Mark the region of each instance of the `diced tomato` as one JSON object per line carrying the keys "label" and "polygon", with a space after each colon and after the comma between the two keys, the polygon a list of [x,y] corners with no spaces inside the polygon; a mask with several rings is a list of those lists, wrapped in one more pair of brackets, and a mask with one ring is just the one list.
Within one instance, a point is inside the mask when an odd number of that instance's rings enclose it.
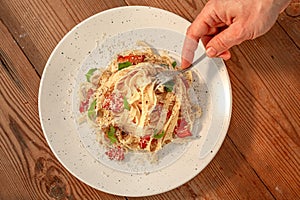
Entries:
{"label": "diced tomato", "polygon": [[124,160],[125,156],[124,151],[124,149],[118,146],[119,147],[111,148],[107,151],[105,153],[108,157],[111,160],[115,160],[119,161]]}
{"label": "diced tomato", "polygon": [[189,129],[188,124],[184,118],[182,118],[177,121],[177,126],[176,126],[174,131],[177,136],[177,137],[182,138],[189,136],[192,136],[192,134],[190,130]]}
{"label": "diced tomato", "polygon": [[117,59],[117,60],[119,63],[128,62],[128,61],[135,65],[139,63],[144,62],[145,56],[146,55],[136,55],[130,54],[126,56],[119,55]]}
{"label": "diced tomato", "polygon": [[150,135],[147,135],[140,138],[140,140],[139,145],[141,149],[142,149],[146,148],[148,143],[150,140]]}

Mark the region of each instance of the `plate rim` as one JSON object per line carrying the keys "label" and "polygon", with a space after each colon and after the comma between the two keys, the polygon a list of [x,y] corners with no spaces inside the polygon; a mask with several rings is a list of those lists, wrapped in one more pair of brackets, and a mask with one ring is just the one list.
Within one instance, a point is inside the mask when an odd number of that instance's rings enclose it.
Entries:
{"label": "plate rim", "polygon": [[[42,128],[43,133],[46,139],[48,145],[55,156],[64,167],[70,173],[75,177],[89,186],[101,191],[111,194],[122,196],[138,197],[142,195],[128,194],[124,194],[116,193],[96,187],[85,180],[79,176],[71,170],[69,168],[60,157],[56,152],[49,139],[46,133],[46,129],[44,126],[42,118],[43,114],[41,110],[42,102],[41,102],[43,86],[47,72],[47,70],[50,66],[51,61],[52,61],[55,54],[64,42],[74,31],[85,23],[106,13],[120,10],[125,9],[125,10],[129,8],[152,9],[172,15],[180,18],[184,20],[189,24],[191,23],[182,17],[172,12],[159,8],[147,6],[120,6],[122,7],[117,7],[105,10],[89,17],[82,21],[65,34],[64,36],[58,43],[51,53],[46,63],[41,77],[39,89],[38,94],[38,106],[40,123]],[[201,171],[189,178],[183,183],[181,183],[167,190],[154,193],[144,194],[141,196],[148,196],[158,194],[169,191],[180,186],[185,183],[189,181],[199,174],[214,158],[221,147],[227,134],[230,123],[232,112],[232,91],[228,71],[226,70],[226,66],[223,61],[217,58],[216,61],[221,62],[225,67],[225,71],[224,71],[226,79],[228,83],[228,88],[229,94],[228,99],[229,101],[228,116],[224,122],[223,120],[223,127],[225,132],[226,133],[222,135],[223,137],[218,138],[216,143],[214,146],[214,151],[211,155],[209,160],[206,164]]]}

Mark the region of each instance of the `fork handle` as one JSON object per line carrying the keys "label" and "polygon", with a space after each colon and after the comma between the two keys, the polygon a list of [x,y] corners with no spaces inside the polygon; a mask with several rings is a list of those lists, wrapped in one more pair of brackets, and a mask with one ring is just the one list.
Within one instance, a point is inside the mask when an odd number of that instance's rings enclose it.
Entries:
{"label": "fork handle", "polygon": [[203,53],[199,58],[194,61],[191,65],[184,69],[180,70],[181,73],[185,73],[187,71],[191,69],[196,65],[202,61],[206,56],[206,53]]}

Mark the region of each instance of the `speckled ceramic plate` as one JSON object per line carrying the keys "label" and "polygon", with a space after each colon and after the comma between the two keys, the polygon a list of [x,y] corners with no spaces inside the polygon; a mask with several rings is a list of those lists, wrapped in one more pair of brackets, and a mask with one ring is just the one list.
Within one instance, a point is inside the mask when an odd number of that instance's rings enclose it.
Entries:
{"label": "speckled ceramic plate", "polygon": [[[57,46],[51,55],[45,67],[40,86],[39,97],[39,111],[41,123],[45,136],[51,149],[60,162],[76,177],[87,184],[95,188],[108,193],[125,196],[146,196],[161,193],[175,188],[190,180],[203,170],[213,158],[219,149],[226,135],[230,120],[231,112],[231,92],[230,83],[225,65],[220,59],[204,59],[195,70],[199,74],[200,88],[200,94],[202,101],[203,114],[199,123],[199,132],[200,138],[193,140],[187,144],[177,146],[167,145],[161,154],[158,164],[150,164],[133,161],[120,163],[112,162],[101,157],[101,151],[93,133],[89,128],[78,126],[76,118],[78,114],[77,110],[78,106],[77,95],[78,85],[83,79],[82,75],[88,69],[96,66],[106,66],[110,60],[112,56],[124,50],[135,48],[136,40],[144,40],[157,50],[168,50],[172,56],[179,57],[185,32],[190,23],[184,19],[172,13],[156,8],[133,6],[111,9],[93,16],[79,24],[66,35]],[[201,55],[204,51],[201,45],[196,53],[196,57]]]}

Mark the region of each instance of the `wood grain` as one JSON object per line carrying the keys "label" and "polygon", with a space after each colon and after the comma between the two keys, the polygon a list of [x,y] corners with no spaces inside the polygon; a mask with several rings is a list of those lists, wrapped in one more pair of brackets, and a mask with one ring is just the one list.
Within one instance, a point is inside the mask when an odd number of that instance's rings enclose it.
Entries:
{"label": "wood grain", "polygon": [[[290,38],[283,31],[280,26],[275,25],[270,32],[266,35],[253,41],[246,42],[233,50],[234,57],[226,64],[229,68],[232,82],[234,105],[236,115],[232,116],[231,126],[235,127],[229,131],[229,136],[247,160],[275,197],[279,199],[293,199],[293,197],[300,195],[298,190],[300,181],[299,176],[300,156],[300,139],[299,135],[300,131],[299,121],[300,115],[299,98],[300,100],[299,85],[299,80],[300,74],[296,67],[300,65],[299,57],[300,53],[296,46]],[[277,38],[278,36],[282,37],[279,43],[275,43],[271,38]],[[283,51],[288,53],[282,55]]]}
{"label": "wood grain", "polygon": [[0,77],[0,105],[1,103],[0,112],[0,178],[1,182],[0,199],[86,199],[90,198],[97,199],[125,199],[121,197],[118,197],[103,193],[85,185],[69,173],[58,161],[51,152],[42,133],[38,116],[37,101],[38,89],[40,80],[38,75],[31,64],[26,58],[16,43],[3,23],[0,23],[0,39],[1,47],[0,56],[1,60]]}
{"label": "wood grain", "polygon": [[199,175],[184,185],[166,193],[143,198],[130,198],[111,195],[95,190],[75,178],[58,162],[48,146],[42,132],[39,121],[37,104],[39,81],[46,62],[53,49],[66,33],[76,25],[94,14],[113,7],[129,5],[141,5],[157,7],[173,12],[192,22],[208,0],[185,0],[164,1],[154,0],[115,0],[107,1],[91,0],[87,1],[75,0],[25,0],[21,1],[13,0],[0,0],[0,136],[0,199],[160,199],[300,199],[300,70],[300,55],[299,0],[293,0],[291,5],[281,14],[273,28],[265,35],[257,39],[245,42],[231,49],[232,58],[226,62],[232,86],[233,104],[232,120],[224,143],[214,159]]}
{"label": "wood grain", "polygon": [[46,62],[52,51],[65,34],[78,23],[98,12],[114,7],[127,5],[122,0],[100,1],[85,1],[77,0],[69,1],[65,0],[61,1],[57,0],[53,0],[49,1],[45,0],[38,1],[28,0],[20,1],[16,0],[10,1],[0,0],[0,9],[1,17],[13,36],[37,71],[40,77]]}
{"label": "wood grain", "polygon": [[284,30],[287,34],[293,41],[298,48],[299,50],[300,46],[300,1],[298,0],[292,0],[290,4],[282,14],[281,13],[277,21]]}
{"label": "wood grain", "polygon": [[146,199],[150,200],[179,199],[251,199],[272,199],[274,198],[252,168],[245,160],[229,138],[226,138],[222,147],[212,162],[196,177],[182,186],[172,191],[166,193],[145,198],[127,198],[130,199]]}

